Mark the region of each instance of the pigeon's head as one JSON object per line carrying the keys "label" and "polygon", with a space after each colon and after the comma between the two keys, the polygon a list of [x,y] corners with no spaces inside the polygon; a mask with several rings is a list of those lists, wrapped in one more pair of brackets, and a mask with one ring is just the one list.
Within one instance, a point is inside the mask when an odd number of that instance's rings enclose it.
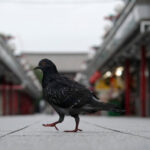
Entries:
{"label": "pigeon's head", "polygon": [[55,64],[50,60],[45,58],[45,59],[40,60],[40,61],[37,67],[33,68],[36,69],[40,69],[44,72],[58,73],[56,72],[58,72]]}

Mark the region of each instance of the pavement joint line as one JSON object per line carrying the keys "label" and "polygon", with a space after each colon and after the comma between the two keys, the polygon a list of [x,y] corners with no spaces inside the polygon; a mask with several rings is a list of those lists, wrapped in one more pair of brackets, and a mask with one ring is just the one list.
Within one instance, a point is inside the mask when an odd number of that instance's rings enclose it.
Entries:
{"label": "pavement joint line", "polygon": [[141,138],[143,138],[147,140],[150,140],[150,137],[148,137],[136,134],[130,132],[126,132],[115,129],[114,129],[100,125],[93,123],[83,120],[83,122],[85,122],[95,126],[98,127],[108,130],[119,133],[124,134],[125,134],[138,137]]}
{"label": "pavement joint line", "polygon": [[1,136],[0,135],[0,139],[1,139],[7,136],[12,134],[23,130],[30,127],[36,123],[39,123],[41,121],[35,121],[37,122],[33,122],[32,124],[27,125],[23,127],[12,131],[5,134]]}

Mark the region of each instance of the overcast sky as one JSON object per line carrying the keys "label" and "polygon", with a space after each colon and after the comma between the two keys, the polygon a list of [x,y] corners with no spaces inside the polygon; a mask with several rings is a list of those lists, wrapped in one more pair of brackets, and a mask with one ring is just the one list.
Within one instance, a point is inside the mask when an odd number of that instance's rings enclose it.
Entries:
{"label": "overcast sky", "polygon": [[[0,5],[0,32],[13,35],[16,37],[17,45],[17,49],[24,51],[51,51],[55,52],[72,51],[87,51],[91,46],[100,44],[101,37],[104,31],[103,30],[105,24],[107,24],[107,21],[104,21],[104,16],[114,13],[114,9],[115,5],[121,1],[115,0],[105,0],[94,1],[90,0],[82,1],[83,0],[78,1],[72,0],[73,3],[63,0],[55,0],[55,2],[51,0],[41,1],[43,0],[38,0],[38,2],[34,2],[34,0],[30,4],[30,0],[21,0],[21,4],[18,0],[5,0],[5,2],[1,0]],[[85,3],[80,3],[80,1],[83,2]],[[65,3],[61,2],[65,1]]]}

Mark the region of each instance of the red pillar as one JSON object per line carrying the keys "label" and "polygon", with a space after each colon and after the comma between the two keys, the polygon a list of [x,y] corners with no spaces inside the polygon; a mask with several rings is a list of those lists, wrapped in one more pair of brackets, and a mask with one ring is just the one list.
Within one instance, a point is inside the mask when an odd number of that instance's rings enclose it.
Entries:
{"label": "red pillar", "polygon": [[9,109],[9,115],[12,115],[12,85],[10,84],[8,84],[8,90],[7,88],[8,92],[7,90],[8,95]]}
{"label": "red pillar", "polygon": [[130,84],[131,82],[130,67],[130,62],[127,58],[125,65],[125,103],[126,115],[130,115],[131,113],[130,103],[131,99],[131,88]]}
{"label": "red pillar", "polygon": [[18,101],[18,91],[13,89],[13,95],[12,93],[13,97],[13,109],[12,107],[13,114],[18,114],[19,107],[18,109],[19,106],[17,105],[19,104]]}
{"label": "red pillar", "polygon": [[141,49],[141,77],[140,75],[141,87],[140,85],[141,89],[140,91],[141,93],[140,92],[141,97],[141,108],[142,116],[145,117],[146,115],[146,50],[145,46],[142,46]]}
{"label": "red pillar", "polygon": [[19,112],[19,100],[18,91],[23,89],[23,87],[19,85],[15,85],[3,83],[0,87],[0,89],[2,92],[2,107],[3,111],[2,109],[3,115],[5,115],[18,114]]}
{"label": "red pillar", "polygon": [[7,102],[6,95],[6,85],[5,82],[2,86],[2,103],[3,115],[6,115],[6,111],[7,107],[6,105],[7,103],[6,100]]}

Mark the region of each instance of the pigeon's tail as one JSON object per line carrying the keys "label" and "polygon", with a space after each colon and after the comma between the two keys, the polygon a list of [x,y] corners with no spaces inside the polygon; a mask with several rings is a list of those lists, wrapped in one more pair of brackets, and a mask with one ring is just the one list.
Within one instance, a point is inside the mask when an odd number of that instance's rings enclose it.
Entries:
{"label": "pigeon's tail", "polygon": [[[109,103],[103,103],[99,102],[101,103],[100,106],[101,104],[100,109],[102,110],[110,111],[114,112],[121,113],[125,112],[125,110],[123,110],[117,105]],[[102,108],[103,109],[101,109],[101,108]]]}
{"label": "pigeon's tail", "polygon": [[97,99],[94,97],[94,99],[93,97],[94,101],[92,101],[92,105],[96,108],[94,109],[100,110],[111,111],[121,113],[125,112],[125,110],[123,110],[117,105],[111,103],[107,103],[101,102]]}

